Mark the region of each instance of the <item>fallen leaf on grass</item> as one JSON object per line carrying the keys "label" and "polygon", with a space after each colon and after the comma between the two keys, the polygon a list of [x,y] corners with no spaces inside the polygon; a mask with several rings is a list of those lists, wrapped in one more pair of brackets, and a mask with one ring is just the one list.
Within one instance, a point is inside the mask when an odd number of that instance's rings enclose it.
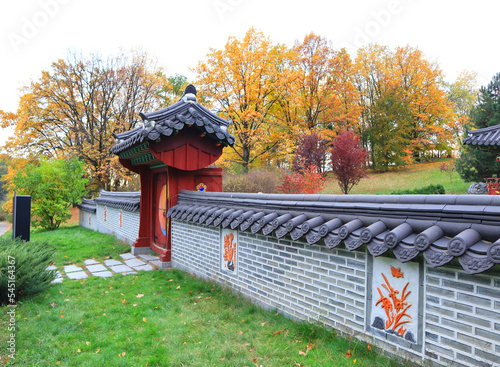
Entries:
{"label": "fallen leaf on grass", "polygon": [[264,322],[260,324],[262,325],[260,326],[264,327],[266,323]]}
{"label": "fallen leaf on grass", "polygon": [[125,303],[126,301],[126,299],[122,299],[122,303]]}
{"label": "fallen leaf on grass", "polygon": [[311,344],[310,343],[307,347],[305,352],[301,351],[299,351],[299,355],[304,355],[305,357],[312,348],[314,346]]}
{"label": "fallen leaf on grass", "polygon": [[79,349],[78,348],[77,353],[81,353],[81,350]]}
{"label": "fallen leaf on grass", "polygon": [[369,343],[367,346],[367,349],[371,351],[372,349],[371,345]]}
{"label": "fallen leaf on grass", "polygon": [[143,322],[146,322],[147,321],[145,317],[143,317]]}
{"label": "fallen leaf on grass", "polygon": [[239,335],[243,335],[243,331],[239,331],[238,333]]}
{"label": "fallen leaf on grass", "polygon": [[176,286],[176,289],[181,289],[180,284],[177,288]]}
{"label": "fallen leaf on grass", "polygon": [[141,298],[145,295],[143,294],[139,294],[135,297],[137,298]]}
{"label": "fallen leaf on grass", "polygon": [[99,348],[96,352],[95,354],[98,354],[99,353],[101,349]]}
{"label": "fallen leaf on grass", "polygon": [[347,358],[349,358],[353,355],[352,354],[351,350],[348,350],[345,355],[346,355]]}
{"label": "fallen leaf on grass", "polygon": [[287,334],[288,332],[288,330],[286,329],[282,330],[281,330],[277,332],[273,332],[270,334],[274,335],[278,335],[282,333],[283,333]]}
{"label": "fallen leaf on grass", "polygon": [[65,315],[63,314],[61,314],[60,317],[65,317]]}
{"label": "fallen leaf on grass", "polygon": [[52,307],[55,307],[57,304],[54,302],[50,304]]}
{"label": "fallen leaf on grass", "polygon": [[87,341],[86,344],[88,347],[90,344],[90,342]]}

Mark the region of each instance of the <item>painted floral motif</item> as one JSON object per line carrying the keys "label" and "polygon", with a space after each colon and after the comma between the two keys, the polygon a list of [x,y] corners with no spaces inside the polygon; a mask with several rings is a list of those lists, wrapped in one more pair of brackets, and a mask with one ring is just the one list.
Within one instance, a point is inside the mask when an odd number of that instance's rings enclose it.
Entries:
{"label": "painted floral motif", "polygon": [[[402,325],[413,322],[405,318],[411,319],[411,316],[406,312],[412,305],[405,301],[411,291],[406,292],[410,282],[406,283],[401,292],[393,288],[384,273],[380,273],[385,280],[385,284],[382,284],[382,290],[380,286],[377,289],[380,295],[380,297],[375,306],[381,305],[385,312],[387,317],[385,324],[385,329],[391,329],[400,335],[403,336],[407,330]],[[404,278],[404,274],[402,273],[400,268],[395,268],[391,266],[391,274],[397,278]],[[387,296],[383,294],[387,292]],[[398,297],[399,293],[402,296]]]}
{"label": "painted floral motif", "polygon": [[233,243],[234,237],[233,233],[224,236],[224,261],[227,262],[226,266],[228,270],[233,271],[235,270],[234,258],[236,251],[236,242]]}

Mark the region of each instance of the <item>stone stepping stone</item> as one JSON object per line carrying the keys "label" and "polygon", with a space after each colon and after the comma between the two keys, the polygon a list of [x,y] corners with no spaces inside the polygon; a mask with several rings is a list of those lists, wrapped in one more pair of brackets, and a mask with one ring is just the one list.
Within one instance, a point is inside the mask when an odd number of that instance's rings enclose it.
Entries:
{"label": "stone stepping stone", "polygon": [[69,279],[84,279],[88,277],[88,275],[83,271],[79,271],[75,272],[71,272],[66,274]]}
{"label": "stone stepping stone", "polygon": [[60,283],[64,282],[63,281],[63,278],[61,277],[59,278],[57,278],[50,282],[53,284]]}
{"label": "stone stepping stone", "polygon": [[83,270],[82,268],[75,265],[67,265],[69,266],[64,266],[64,269],[65,273],[78,272],[82,271]]}
{"label": "stone stepping stone", "polygon": [[105,270],[107,271],[103,271],[92,273],[92,275],[99,277],[108,278],[106,277],[111,277],[113,274],[109,271]]}
{"label": "stone stepping stone", "polygon": [[109,270],[104,266],[100,264],[95,264],[97,265],[89,265],[87,266],[87,270],[93,274],[94,275],[95,275],[94,273],[105,271]]}
{"label": "stone stepping stone", "polygon": [[153,270],[153,267],[152,266],[148,264],[144,264],[144,265],[134,267],[135,270],[138,271],[149,271]]}
{"label": "stone stepping stone", "polygon": [[129,271],[131,272],[127,272],[121,273],[122,275],[137,274],[137,272],[135,271]]}
{"label": "stone stepping stone", "polygon": [[47,267],[46,270],[55,270],[58,268],[54,265],[51,265]]}
{"label": "stone stepping stone", "polygon": [[114,259],[107,259],[109,260],[105,260],[104,263],[107,267],[108,266],[123,265],[121,264],[123,263]]}
{"label": "stone stepping stone", "polygon": [[93,259],[88,259],[84,261],[85,265],[91,265],[98,264],[100,263]]}
{"label": "stone stepping stone", "polygon": [[120,254],[120,257],[123,257],[121,258],[127,260],[130,259],[135,259],[136,257],[130,253],[126,253],[124,254]]}
{"label": "stone stepping stone", "polygon": [[126,259],[125,264],[130,267],[133,267],[145,265],[146,264],[142,261],[138,259],[134,258],[135,259],[127,260]]}
{"label": "stone stepping stone", "polygon": [[108,267],[111,268],[109,269],[116,273],[126,273],[133,272],[133,269],[127,266],[122,264],[122,265],[112,266]]}
{"label": "stone stepping stone", "polygon": [[159,260],[159,256],[150,255],[146,254],[137,255],[140,257],[140,258],[148,262],[153,261],[157,261]]}

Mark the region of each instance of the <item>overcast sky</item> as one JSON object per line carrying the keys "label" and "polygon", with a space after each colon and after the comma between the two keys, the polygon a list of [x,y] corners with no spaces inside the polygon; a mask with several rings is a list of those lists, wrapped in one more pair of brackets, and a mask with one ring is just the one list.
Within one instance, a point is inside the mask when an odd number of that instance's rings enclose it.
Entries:
{"label": "overcast sky", "polygon": [[[478,72],[479,85],[487,84],[496,72],[500,72],[500,49],[498,45],[500,1],[495,0],[365,0],[207,0],[172,1],[135,0],[0,0],[0,110],[15,112],[20,94],[19,88],[40,76],[42,70],[48,70],[52,62],[67,56],[69,50],[107,54],[116,54],[119,49],[141,48],[157,59],[167,75],[181,74],[193,78],[189,69],[205,58],[210,48],[222,49],[230,36],[242,37],[251,26],[270,36],[273,42],[292,46],[296,40],[302,41],[305,35],[311,32],[327,37],[336,49],[344,47],[354,56],[357,49],[371,42],[393,47],[411,45],[423,51],[428,59],[438,62],[448,81],[453,81],[459,71],[466,69]],[[0,129],[0,145],[10,132]]]}

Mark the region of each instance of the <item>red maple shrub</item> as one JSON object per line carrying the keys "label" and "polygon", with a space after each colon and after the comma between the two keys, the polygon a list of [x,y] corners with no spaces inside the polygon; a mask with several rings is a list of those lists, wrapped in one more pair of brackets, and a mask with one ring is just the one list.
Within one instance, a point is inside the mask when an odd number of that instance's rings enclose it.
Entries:
{"label": "red maple shrub", "polygon": [[326,161],[326,155],[328,148],[328,143],[326,139],[321,138],[319,134],[313,131],[311,133],[301,136],[295,155],[292,162],[292,168],[293,172],[301,172],[312,166],[317,167],[317,171],[322,174],[323,168]]}
{"label": "red maple shrub", "polygon": [[362,178],[367,177],[366,168],[366,164],[368,157],[368,151],[361,145],[359,137],[352,131],[342,131],[333,142],[331,152],[332,170],[343,193],[348,194],[352,187],[358,184]]}
{"label": "red maple shrub", "polygon": [[321,191],[323,187],[325,182],[325,178],[318,170],[315,166],[310,166],[304,170],[305,171],[297,172],[283,176],[282,184],[277,187],[279,191],[285,194],[313,194],[317,193]]}

